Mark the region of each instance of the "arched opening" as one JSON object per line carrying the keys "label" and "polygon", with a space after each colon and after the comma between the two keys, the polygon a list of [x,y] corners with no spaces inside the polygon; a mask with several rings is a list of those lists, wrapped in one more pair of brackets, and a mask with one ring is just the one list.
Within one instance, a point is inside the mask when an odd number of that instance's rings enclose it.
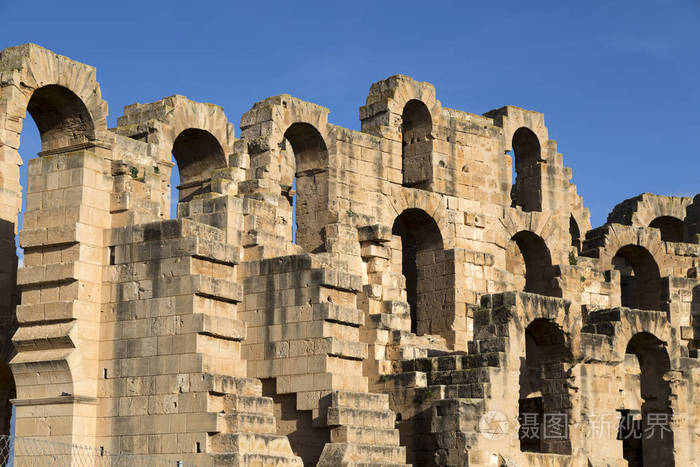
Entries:
{"label": "arched opening", "polygon": [[20,168],[20,184],[23,189],[22,206],[18,220],[18,231],[22,229],[24,212],[41,209],[40,193],[46,190],[46,174],[35,171],[28,177],[30,160],[42,152],[52,152],[86,143],[95,139],[93,121],[86,107],[80,98],[67,88],[57,85],[47,85],[34,91],[27,105],[27,112],[32,118],[24,120],[21,134],[19,151],[22,157],[23,164]]}
{"label": "arched opening", "polygon": [[541,183],[539,165],[541,158],[541,149],[539,141],[535,133],[525,127],[521,127],[515,132],[512,139],[513,157],[513,162],[515,177],[515,182],[511,190],[512,207],[520,206],[523,211],[542,211],[542,202]]}
{"label": "arched opening", "polygon": [[94,130],[94,124],[88,111],[81,99],[71,91],[61,86],[55,85],[47,85],[34,91],[28,105],[27,110],[34,120],[41,135],[42,151],[47,151],[81,144],[95,139]]}
{"label": "arched opening", "polygon": [[281,184],[291,190],[292,195],[290,199],[292,210],[291,220],[292,236],[293,242],[302,247],[305,251],[314,253],[326,251],[325,242],[325,227],[329,218],[328,194],[329,184],[328,164],[329,158],[325,142],[318,130],[308,123],[294,123],[286,130],[281,147],[283,151],[288,151],[291,147],[292,157],[288,157],[290,166],[287,174],[281,173]]}
{"label": "arched opening", "polygon": [[432,178],[432,164],[431,160],[432,148],[432,119],[429,110],[425,104],[419,100],[413,99],[407,102],[403,109],[401,130],[402,138],[402,162],[403,186],[427,189]]}
{"label": "arched opening", "polygon": [[182,131],[174,141],[172,151],[172,158],[175,163],[171,176],[171,218],[176,217],[176,199],[180,202],[187,202],[197,195],[211,191],[211,178],[215,170],[226,167],[226,158],[223,149],[218,141],[212,134],[205,130],[191,128]]}
{"label": "arched opening", "polygon": [[570,403],[568,390],[569,366],[572,356],[564,334],[556,324],[549,320],[541,318],[531,322],[525,330],[525,358],[521,360],[519,380],[519,435],[521,451],[567,454],[571,452],[568,429]]}
{"label": "arched opening", "polygon": [[527,292],[556,297],[561,297],[562,293],[555,279],[556,270],[552,264],[550,252],[543,239],[534,233],[527,231],[520,231],[511,238],[506,251],[506,270],[513,274],[515,289]]}
{"label": "arched opening", "polygon": [[[41,208],[41,192],[46,190],[46,174],[34,171],[31,178],[28,174],[30,162],[39,152],[50,152],[87,143],[95,139],[94,125],[88,110],[80,98],[67,88],[57,85],[47,85],[34,91],[27,105],[27,112],[32,118],[24,120],[21,134],[19,151],[23,162],[20,168],[20,185],[23,191],[21,210],[18,216],[18,232],[22,229],[24,222],[24,214],[29,211],[35,211]],[[24,254],[18,245],[19,264],[23,266]],[[19,245],[18,237],[15,244]]]}
{"label": "arched opening", "polygon": [[675,217],[669,216],[662,216],[655,218],[648,227],[660,229],[661,239],[666,242],[683,242],[683,221]]}
{"label": "arched opening", "polygon": [[411,331],[418,334],[424,334],[430,332],[431,317],[441,315],[436,308],[443,305],[441,284],[435,278],[435,270],[441,266],[436,262],[435,252],[443,249],[443,241],[439,228],[434,219],[421,209],[407,209],[395,219],[392,230],[393,239],[392,244],[392,264],[396,271],[401,273],[405,280],[405,286],[407,301],[409,305],[411,318]]}
{"label": "arched opening", "polygon": [[661,301],[661,280],[658,266],[652,255],[645,248],[634,245],[628,245],[619,249],[612,261],[612,267],[620,272],[621,305],[626,307],[644,310],[656,310],[661,311],[665,310]]}
{"label": "arched opening", "polygon": [[688,343],[689,355],[693,358],[698,358],[700,354],[700,286],[699,284],[692,289],[691,300],[690,322],[693,333],[693,338]]}
{"label": "arched opening", "polygon": [[580,232],[578,224],[572,214],[569,220],[569,230],[571,242],[571,246],[575,249],[577,254],[580,253],[581,243]]}
{"label": "arched opening", "polygon": [[[60,219],[56,213],[62,205],[63,191],[72,190],[75,180],[70,171],[72,167],[59,154],[86,148],[95,138],[95,130],[92,118],[84,103],[75,93],[64,87],[56,85],[47,85],[34,90],[27,104],[26,112],[31,118],[24,116],[18,149],[23,163],[19,169],[19,184],[22,191],[21,207],[18,217],[17,231],[42,229],[47,226],[46,210],[53,209],[52,215]],[[11,434],[12,406],[9,400],[16,397],[16,386],[8,362],[16,352],[10,339],[17,329],[16,306],[21,303],[21,293],[15,285],[15,267],[45,265],[62,256],[59,251],[53,251],[51,260],[45,255],[44,247],[33,247],[23,250],[17,246],[18,264],[15,264],[11,250],[1,263],[0,274],[3,284],[10,284],[0,308],[0,395],[0,420],[2,424],[2,434]],[[8,239],[7,245],[12,248],[11,240],[14,235],[14,224],[2,222],[3,237]],[[7,276],[5,266],[10,266],[12,270]],[[35,289],[27,292],[34,294],[40,292]],[[52,158],[36,158],[36,154]]]}
{"label": "arched opening", "polygon": [[637,333],[629,342],[626,349],[625,363],[623,408],[619,410],[621,416],[617,438],[623,442],[623,456],[627,461],[629,466],[639,467],[644,466],[674,466],[673,449],[673,433],[671,429],[670,384],[663,377],[670,369],[670,361],[664,343],[650,333]]}
{"label": "arched opening", "polygon": [[14,427],[12,422],[13,408],[12,404],[10,401],[16,397],[16,389],[14,379],[9,366],[5,362],[0,362],[0,430],[0,435],[11,435]]}

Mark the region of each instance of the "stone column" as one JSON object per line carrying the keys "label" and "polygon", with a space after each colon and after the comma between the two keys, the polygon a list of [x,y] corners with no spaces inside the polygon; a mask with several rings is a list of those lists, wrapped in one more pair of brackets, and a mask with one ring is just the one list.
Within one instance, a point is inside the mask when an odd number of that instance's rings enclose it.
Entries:
{"label": "stone column", "polygon": [[17,308],[18,329],[12,339],[18,353],[10,363],[17,387],[16,437],[46,437],[52,441],[89,445],[94,444],[98,369],[99,323],[102,303],[108,299],[109,290],[102,287],[103,268],[108,262],[108,251],[103,242],[103,232],[111,226],[109,215],[111,180],[108,174],[111,150],[93,143],[42,152],[29,163],[28,199],[20,242],[25,251],[25,263],[18,273],[18,284],[21,289],[21,303]]}

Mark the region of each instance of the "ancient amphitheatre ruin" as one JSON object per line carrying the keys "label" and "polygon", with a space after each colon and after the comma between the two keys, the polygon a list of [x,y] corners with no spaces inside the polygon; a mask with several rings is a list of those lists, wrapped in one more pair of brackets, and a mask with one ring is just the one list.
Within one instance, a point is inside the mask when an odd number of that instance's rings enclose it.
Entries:
{"label": "ancient amphitheatre ruin", "polygon": [[[102,463],[126,454],[146,465],[153,457],[191,465],[289,466],[691,466],[700,464],[700,199],[643,194],[617,204],[602,227],[594,227],[541,113],[508,106],[478,115],[443,107],[433,86],[398,74],[371,85],[365,104],[360,107],[361,132],[328,123],[329,109],[283,94],[257,102],[236,125],[228,121],[222,108],[176,95],[151,103],[127,105],[112,129],[94,69],[30,43],[0,51],[0,270],[2,325],[2,421],[7,435],[14,406],[14,438],[95,447]],[[27,112],[42,135],[39,156],[22,161],[18,149]],[[170,216],[172,154],[180,174],[178,216]],[[19,237],[25,261],[19,269],[14,238],[23,197],[27,202]],[[14,465],[34,465],[32,455],[17,453]],[[28,164],[28,183],[21,187],[18,167]]]}

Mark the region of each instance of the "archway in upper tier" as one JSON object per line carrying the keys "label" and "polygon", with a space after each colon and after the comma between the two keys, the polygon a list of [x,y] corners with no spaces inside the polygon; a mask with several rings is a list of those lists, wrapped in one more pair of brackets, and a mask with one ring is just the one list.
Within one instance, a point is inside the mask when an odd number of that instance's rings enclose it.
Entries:
{"label": "archway in upper tier", "polygon": [[663,310],[661,299],[661,281],[659,268],[654,258],[648,250],[643,247],[635,245],[626,245],[618,250],[612,261],[613,268],[620,272],[620,279],[621,301],[622,306],[645,310]]}
{"label": "archway in upper tier", "polygon": [[401,262],[400,271],[405,280],[405,288],[410,310],[412,332],[421,334],[426,332],[429,327],[431,311],[430,306],[432,299],[439,289],[439,284],[435,284],[434,278],[430,273],[430,268],[435,265],[434,253],[443,249],[443,240],[438,226],[434,219],[421,209],[407,209],[396,218],[393,225],[392,233],[398,241],[392,241],[392,247],[401,249],[393,263]]}

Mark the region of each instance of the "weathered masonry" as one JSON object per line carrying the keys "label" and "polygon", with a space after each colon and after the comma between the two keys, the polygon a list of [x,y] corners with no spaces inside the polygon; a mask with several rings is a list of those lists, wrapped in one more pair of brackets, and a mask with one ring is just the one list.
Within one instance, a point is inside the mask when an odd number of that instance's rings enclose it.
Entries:
{"label": "weathered masonry", "polygon": [[[108,455],[130,453],[206,465],[297,466],[303,465],[578,466],[688,466],[700,464],[700,200],[644,194],[616,205],[604,226],[594,228],[541,114],[506,105],[481,116],[443,107],[432,85],[399,75],[374,83],[360,112],[361,132],[329,124],[329,110],[284,94],[260,101],[242,116],[238,131],[219,107],[178,96],[126,107],[115,128],[109,128],[95,69],[29,43],[0,52],[0,291],[1,340],[0,411],[4,433],[9,432],[12,406],[16,409],[15,436],[94,446]],[[43,145],[38,157],[22,161],[18,149],[27,112],[37,124]],[[19,236],[25,259],[19,269],[14,238],[23,197],[27,203]],[[170,214],[170,174],[179,170],[177,216]],[[28,184],[20,187],[19,166],[28,164]]]}

